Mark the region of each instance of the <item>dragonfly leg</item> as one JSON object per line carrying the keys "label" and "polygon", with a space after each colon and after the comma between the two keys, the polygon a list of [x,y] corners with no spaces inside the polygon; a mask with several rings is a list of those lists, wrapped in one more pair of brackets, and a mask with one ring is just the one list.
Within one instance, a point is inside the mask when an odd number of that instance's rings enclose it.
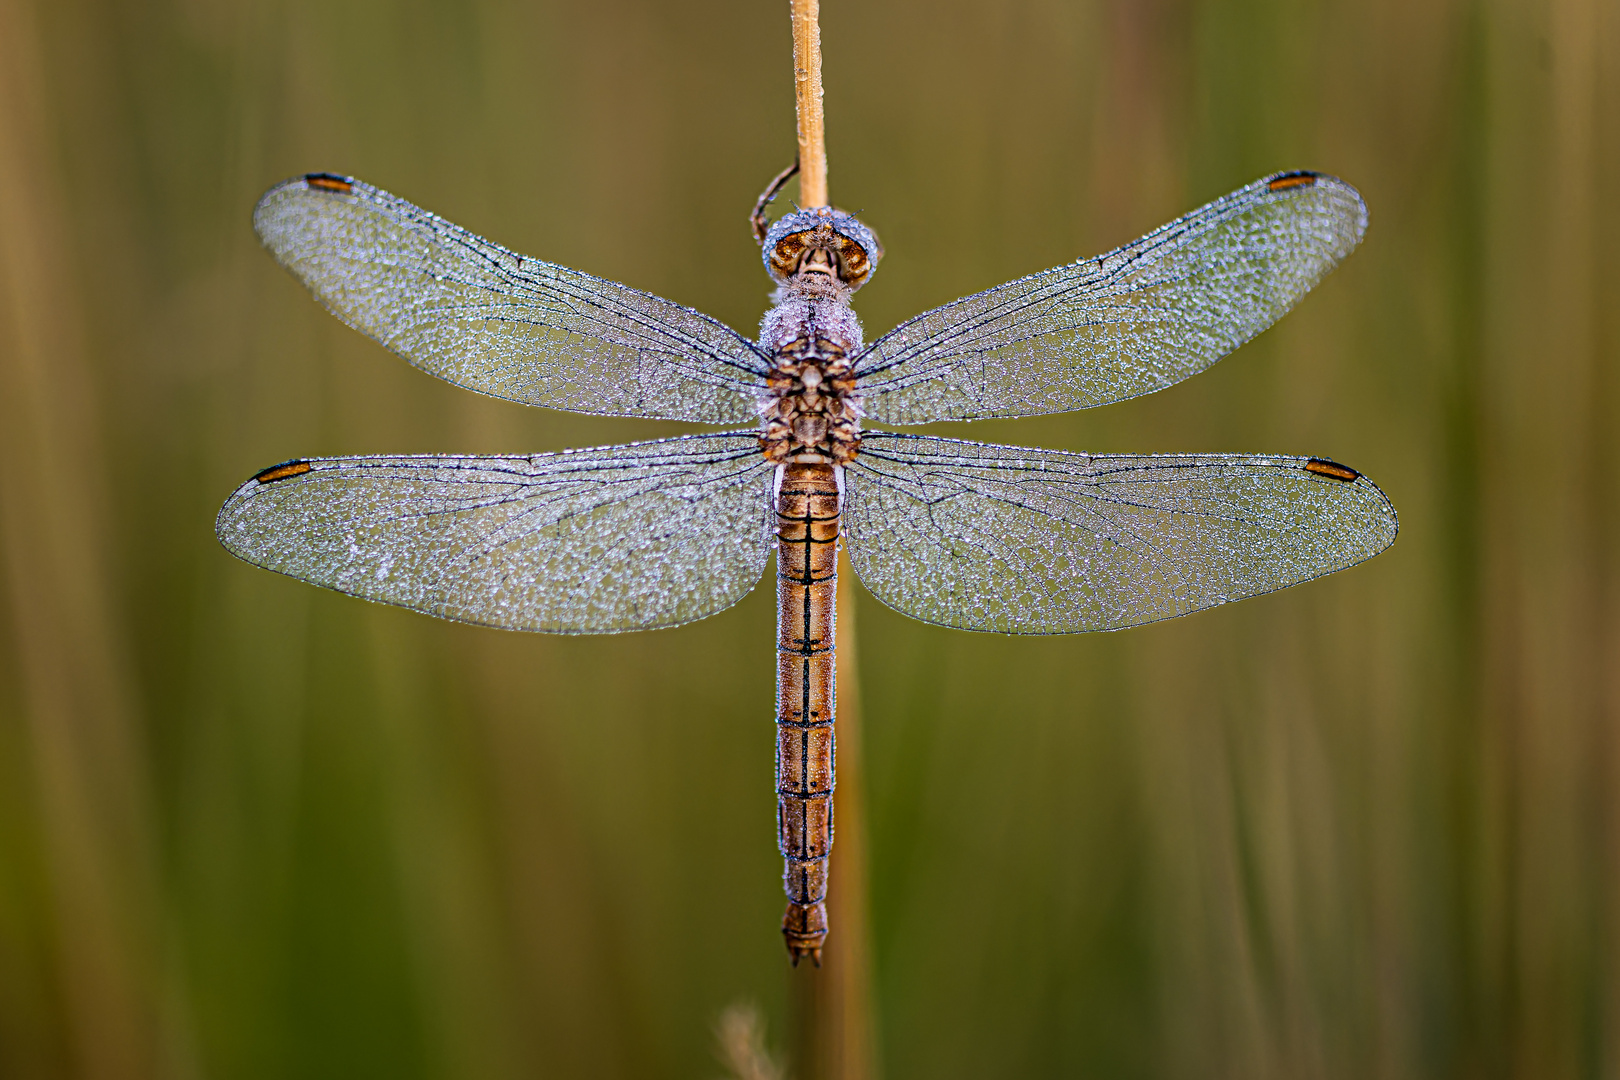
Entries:
{"label": "dragonfly leg", "polygon": [[758,242],[763,244],[766,238],[768,225],[767,208],[787,182],[799,171],[800,163],[796,154],[794,163],[785,169],[774,178],[760,196],[749,218],[753,234]]}

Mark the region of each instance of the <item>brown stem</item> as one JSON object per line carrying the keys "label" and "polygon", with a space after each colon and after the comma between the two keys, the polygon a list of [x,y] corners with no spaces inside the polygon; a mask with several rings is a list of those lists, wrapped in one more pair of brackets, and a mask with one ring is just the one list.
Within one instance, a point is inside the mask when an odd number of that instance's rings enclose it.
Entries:
{"label": "brown stem", "polygon": [[819,0],[791,0],[800,178],[800,203],[805,209],[829,205],[823,100],[821,45],[819,27]]}
{"label": "brown stem", "polygon": [[[837,843],[831,845],[826,906],[829,928],[819,966],[800,965],[792,972],[792,1055],[798,1080],[872,1080],[879,1074],[876,1065],[867,896],[867,860],[864,818],[860,717],[853,590],[847,587],[837,593],[834,631],[839,745],[836,802]],[[838,575],[852,581],[847,554],[838,559]]]}
{"label": "brown stem", "polygon": [[[872,1080],[877,1074],[874,1050],[864,824],[854,617],[851,589],[836,599],[834,696],[829,712],[842,708],[843,785],[834,796],[840,843],[831,846],[828,904],[832,932],[826,937],[822,966],[799,965],[793,972],[793,1028],[797,1074],[802,1080]],[[818,0],[791,0],[799,148],[799,202],[804,209],[830,205],[828,197]],[[847,557],[839,560],[846,575],[849,571]]]}

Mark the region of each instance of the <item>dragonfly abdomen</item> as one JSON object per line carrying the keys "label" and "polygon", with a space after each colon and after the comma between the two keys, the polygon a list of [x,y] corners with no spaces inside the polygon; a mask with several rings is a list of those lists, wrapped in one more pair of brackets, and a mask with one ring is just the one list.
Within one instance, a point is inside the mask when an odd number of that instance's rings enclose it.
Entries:
{"label": "dragonfly abdomen", "polygon": [[778,617],[777,770],[779,848],[784,858],[784,887],[789,900],[782,929],[793,963],[807,955],[818,965],[827,930],[827,864],[833,837],[835,666],[836,562],[839,525],[839,493],[835,467],[829,463],[785,463],[777,497]]}

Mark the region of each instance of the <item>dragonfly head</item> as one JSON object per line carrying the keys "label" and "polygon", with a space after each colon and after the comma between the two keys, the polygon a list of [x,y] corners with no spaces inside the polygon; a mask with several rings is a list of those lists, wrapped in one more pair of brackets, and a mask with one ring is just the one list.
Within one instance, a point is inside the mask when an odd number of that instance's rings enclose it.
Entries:
{"label": "dragonfly head", "polygon": [[817,275],[836,279],[852,291],[864,285],[870,278],[884,250],[874,233],[853,215],[828,207],[796,211],[781,218],[770,226],[763,247],[764,261],[771,278],[783,286],[804,275]]}

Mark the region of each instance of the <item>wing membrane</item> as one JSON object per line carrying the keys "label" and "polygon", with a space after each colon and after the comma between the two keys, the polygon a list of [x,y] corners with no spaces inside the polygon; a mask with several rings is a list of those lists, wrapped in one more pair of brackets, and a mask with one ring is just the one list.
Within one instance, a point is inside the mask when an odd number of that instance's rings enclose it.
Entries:
{"label": "wing membrane", "polygon": [[388,193],[347,178],[312,175],[273,187],[255,207],[254,224],[265,245],[338,317],[427,372],[468,388],[505,399],[579,412],[729,423],[754,421],[753,401],[765,364],[754,345],[732,329],[694,310],[632,288],[506,250]]}
{"label": "wing membrane", "polygon": [[853,565],[865,585],[884,603],[912,617],[945,626],[1008,633],[1061,633],[1124,628],[1184,614],[1293,585],[1365,561],[1393,543],[1399,523],[1383,492],[1353,470],[1318,459],[1263,455],[1088,455],[876,432],[864,434],[859,457],[846,467],[845,522]]}
{"label": "wing membrane", "polygon": [[1292,172],[1257,181],[1106,255],[1035,274],[913,317],[872,344],[855,365],[869,416],[880,423],[911,424],[940,420],[1023,416],[1088,408],[1156,391],[1201,371],[1272,324],[1358,244],[1366,226],[1366,207],[1354,188],[1330,176]]}
{"label": "wing membrane", "polygon": [[676,625],[717,613],[750,591],[763,574],[768,549],[767,496],[771,466],[759,453],[757,435],[751,432],[696,436],[527,457],[352,457],[293,462],[260,473],[230,496],[217,518],[216,533],[228,550],[251,563],[352,595],[465,622],[515,629],[568,633],[600,633]]}

